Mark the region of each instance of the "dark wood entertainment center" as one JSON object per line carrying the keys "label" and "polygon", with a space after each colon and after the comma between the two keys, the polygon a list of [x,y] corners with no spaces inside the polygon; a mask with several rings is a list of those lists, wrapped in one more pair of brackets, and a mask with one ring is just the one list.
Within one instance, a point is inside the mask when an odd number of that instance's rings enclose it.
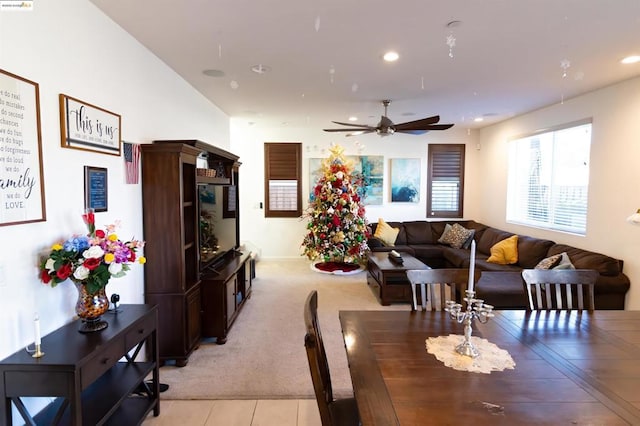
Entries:
{"label": "dark wood entertainment center", "polygon": [[[177,367],[186,365],[190,355],[199,345],[202,337],[216,337],[219,344],[225,343],[229,329],[251,292],[250,253],[238,253],[239,241],[239,158],[231,153],[198,140],[162,140],[142,145],[142,182],[145,253],[150,261],[145,271],[145,301],[159,306],[159,357],[161,362],[175,360]],[[225,203],[223,217],[233,219],[234,245],[219,253],[206,249],[202,236],[201,202],[198,188],[203,185],[226,188],[223,197],[216,197],[218,203]]]}

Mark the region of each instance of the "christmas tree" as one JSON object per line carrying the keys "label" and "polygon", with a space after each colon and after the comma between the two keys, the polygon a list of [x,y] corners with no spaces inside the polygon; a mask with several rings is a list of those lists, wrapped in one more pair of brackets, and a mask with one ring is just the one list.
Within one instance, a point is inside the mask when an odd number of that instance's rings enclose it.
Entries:
{"label": "christmas tree", "polygon": [[307,226],[308,232],[303,241],[304,253],[310,260],[319,260],[323,262],[332,262],[356,264],[362,262],[368,250],[367,239],[370,233],[365,216],[365,210],[358,192],[362,183],[361,177],[352,174],[353,168],[352,164],[345,159],[342,147],[335,145],[330,149],[330,158],[323,160],[321,168],[322,176],[314,187],[311,201],[305,215],[310,220]]}

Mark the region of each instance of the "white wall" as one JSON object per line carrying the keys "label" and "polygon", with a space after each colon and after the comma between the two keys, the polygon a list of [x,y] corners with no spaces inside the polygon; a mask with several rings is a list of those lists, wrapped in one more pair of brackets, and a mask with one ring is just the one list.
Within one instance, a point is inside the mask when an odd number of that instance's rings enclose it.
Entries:
{"label": "white wall", "polygon": [[[624,220],[640,207],[640,193],[637,188],[640,178],[640,77],[566,101],[562,104],[553,105],[481,130],[480,135],[481,150],[478,158],[477,179],[482,181],[478,209],[480,221],[505,230],[548,239],[608,255],[624,260],[624,271],[631,279],[631,287],[626,300],[627,309],[640,310],[640,255],[640,227],[629,224]],[[579,120],[586,118],[593,118],[587,226],[587,234],[583,236],[548,231],[506,223],[507,151],[507,140],[514,136],[530,133],[538,129]]]}
{"label": "white wall", "polygon": [[[47,220],[40,223],[0,227],[0,360],[34,341],[33,320],[34,312],[39,311],[44,335],[73,319],[76,291],[69,281],[53,289],[44,285],[38,279],[39,252],[45,251],[56,241],[86,231],[80,215],[84,207],[83,166],[88,165],[108,168],[108,212],[96,213],[97,225],[105,225],[116,220],[122,220],[122,235],[144,238],[142,226],[141,185],[124,185],[123,157],[61,148],[58,97],[62,93],[122,115],[122,139],[129,142],[143,143],[158,139],[199,139],[229,149],[229,119],[170,69],[87,1],[69,0],[35,2],[33,12],[0,12],[0,68],[38,83],[40,91],[40,106]],[[124,303],[143,303],[143,267],[135,265],[125,278],[111,280],[106,293],[118,292]],[[155,260],[150,258],[145,268],[152,268]]]}
{"label": "white wall", "polygon": [[[240,171],[241,240],[248,241],[259,248],[259,253],[266,258],[300,258],[302,251],[301,245],[308,220],[296,218],[264,218],[264,209],[259,208],[260,201],[264,203],[264,142],[301,142],[303,146],[303,208],[308,207],[309,181],[309,158],[327,158],[329,146],[333,143],[344,146],[346,155],[380,155],[384,157],[384,180],[383,205],[366,205],[366,216],[369,222],[376,222],[380,216],[389,221],[417,220],[426,218],[426,163],[428,143],[466,143],[466,173],[471,176],[476,175],[477,156],[482,152],[476,149],[477,133],[459,127],[441,132],[432,132],[419,136],[400,134],[384,137],[373,134],[364,135],[357,138],[332,135],[319,129],[301,128],[261,128],[250,126],[239,120],[231,119],[231,150],[240,157],[242,164]],[[422,166],[419,203],[390,203],[389,167],[391,158],[420,158]],[[466,199],[464,212],[466,217],[473,218],[478,214],[474,198],[479,189],[479,181],[467,178],[465,184]]]}

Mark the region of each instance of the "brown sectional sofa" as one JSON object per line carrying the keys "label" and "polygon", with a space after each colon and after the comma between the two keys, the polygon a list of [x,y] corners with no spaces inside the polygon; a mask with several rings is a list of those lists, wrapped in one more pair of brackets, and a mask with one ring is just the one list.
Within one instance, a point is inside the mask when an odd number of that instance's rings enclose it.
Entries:
{"label": "brown sectional sofa", "polygon": [[[524,309],[527,303],[520,271],[524,269],[534,268],[542,259],[565,251],[576,269],[595,269],[600,274],[595,287],[595,309],[624,309],[625,296],[630,286],[629,278],[622,272],[623,261],[602,254],[584,250],[552,241],[518,234],[518,263],[513,265],[503,265],[487,262],[490,255],[490,248],[496,243],[514,234],[470,220],[456,220],[452,221],[420,221],[388,222],[389,225],[400,230],[394,246],[386,246],[379,240],[373,237],[369,239],[369,247],[374,251],[388,251],[392,249],[411,254],[432,268],[469,268],[470,250],[462,248],[458,249],[438,243],[446,224],[458,223],[466,228],[475,230],[476,252],[476,269],[484,271],[476,287],[476,296],[485,300],[499,309]],[[373,236],[377,224],[371,224]]]}

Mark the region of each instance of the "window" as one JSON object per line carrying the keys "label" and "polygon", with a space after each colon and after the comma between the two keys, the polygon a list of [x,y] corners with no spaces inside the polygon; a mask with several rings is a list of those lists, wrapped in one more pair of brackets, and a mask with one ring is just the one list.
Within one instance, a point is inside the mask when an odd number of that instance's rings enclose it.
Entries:
{"label": "window", "polygon": [[429,144],[428,149],[427,203],[427,218],[436,218],[463,217],[464,178],[465,144]]}
{"label": "window", "polygon": [[587,203],[589,176],[589,167],[591,136],[591,120],[564,126],[525,137],[509,141],[509,167],[507,197],[507,221],[554,230],[559,230],[584,235],[586,231]]}
{"label": "window", "polygon": [[265,192],[266,202],[265,217],[300,217],[302,213],[301,174],[301,143],[265,143]]}

